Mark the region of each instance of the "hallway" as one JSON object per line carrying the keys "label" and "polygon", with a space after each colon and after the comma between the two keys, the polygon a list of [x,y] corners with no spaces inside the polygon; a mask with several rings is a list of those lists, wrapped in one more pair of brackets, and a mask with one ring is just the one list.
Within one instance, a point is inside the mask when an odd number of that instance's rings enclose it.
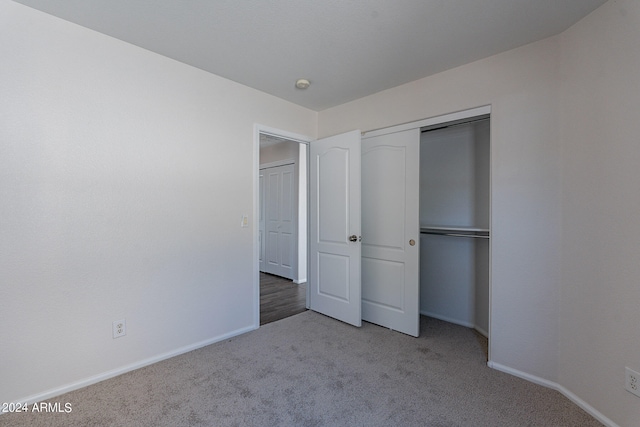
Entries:
{"label": "hallway", "polygon": [[302,284],[298,285],[290,280],[277,276],[260,272],[260,325],[266,324],[306,311],[306,284]]}

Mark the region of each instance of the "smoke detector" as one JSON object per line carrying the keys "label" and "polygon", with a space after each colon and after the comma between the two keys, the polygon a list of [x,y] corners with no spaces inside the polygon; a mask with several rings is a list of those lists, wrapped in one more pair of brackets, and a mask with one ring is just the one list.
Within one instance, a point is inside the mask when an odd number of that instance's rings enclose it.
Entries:
{"label": "smoke detector", "polygon": [[310,81],[306,79],[298,79],[295,84],[296,88],[301,89],[303,90],[308,88],[310,85]]}

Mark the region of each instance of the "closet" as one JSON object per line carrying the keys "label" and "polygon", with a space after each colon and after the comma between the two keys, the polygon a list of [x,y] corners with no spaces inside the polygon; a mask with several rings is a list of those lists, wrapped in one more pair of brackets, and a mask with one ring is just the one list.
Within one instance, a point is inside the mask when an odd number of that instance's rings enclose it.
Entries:
{"label": "closet", "polygon": [[420,312],[425,315],[476,329],[484,335],[488,335],[489,292],[490,188],[490,128],[487,116],[422,129],[420,140]]}
{"label": "closet", "polygon": [[490,249],[490,105],[362,133],[356,130],[320,139],[310,145],[309,182],[309,261],[309,308],[358,327],[363,320],[414,336],[419,336],[420,314],[474,328],[488,336],[489,329]]}

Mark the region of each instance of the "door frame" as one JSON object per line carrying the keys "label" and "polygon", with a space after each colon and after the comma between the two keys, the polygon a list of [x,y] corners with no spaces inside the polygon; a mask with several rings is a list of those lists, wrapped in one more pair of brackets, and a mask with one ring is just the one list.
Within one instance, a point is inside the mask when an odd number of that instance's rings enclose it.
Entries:
{"label": "door frame", "polygon": [[[253,230],[252,236],[253,242],[253,271],[254,293],[254,322],[253,327],[257,329],[260,325],[260,277],[259,254],[260,249],[259,242],[259,182],[260,160],[260,135],[262,134],[297,142],[306,146],[307,166],[309,158],[309,151],[308,147],[311,141],[316,139],[308,136],[294,133],[254,123],[253,152],[253,218],[252,222]],[[306,277],[308,278],[308,235],[309,231],[307,226],[307,263],[306,267],[307,271]],[[309,308],[309,290],[307,286],[306,307]],[[306,182],[308,195],[308,166],[306,169],[307,178]],[[307,196],[307,221],[308,219],[308,209],[309,199]]]}

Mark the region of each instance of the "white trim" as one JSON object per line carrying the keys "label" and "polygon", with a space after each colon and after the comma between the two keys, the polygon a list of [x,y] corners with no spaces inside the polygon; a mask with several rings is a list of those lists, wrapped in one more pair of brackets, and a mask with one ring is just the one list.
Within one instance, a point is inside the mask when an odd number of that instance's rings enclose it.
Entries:
{"label": "white trim", "polygon": [[282,166],[287,165],[296,164],[296,160],[294,159],[284,159],[286,160],[282,160],[261,164],[260,164],[259,168],[260,170],[265,169]]}
{"label": "white trim", "polygon": [[253,177],[253,233],[252,237],[253,241],[253,252],[254,310],[254,329],[259,328],[260,318],[260,277],[259,254],[260,249],[258,240],[259,236],[259,176],[260,166],[259,162],[260,150],[260,134],[264,134],[294,141],[304,144],[308,144],[315,139],[307,136],[285,131],[256,123],[254,124]]}
{"label": "white trim", "polygon": [[253,326],[259,329],[260,317],[260,268],[259,261],[260,253],[259,234],[260,226],[259,197],[260,193],[259,186],[259,173],[260,141],[261,125],[254,124],[253,181],[253,231],[252,235],[253,247],[252,262],[253,270],[254,291],[253,293],[254,305],[253,309],[254,315],[254,321]]}
{"label": "white trim", "polygon": [[489,360],[486,364],[491,368],[521,378],[533,383],[549,388],[557,390],[559,386],[557,383],[529,374]]}
{"label": "white trim", "polygon": [[604,415],[565,387],[559,384],[509,367],[492,361],[491,360],[486,364],[491,368],[515,376],[536,384],[558,391],[570,400],[606,426],[609,427],[620,427]]}
{"label": "white trim", "polygon": [[486,338],[488,338],[488,332],[481,328],[476,325],[473,326],[473,327],[475,331],[482,335]]}
{"label": "white trim", "polygon": [[219,336],[190,345],[127,365],[93,376],[41,393],[24,398],[15,400],[15,402],[19,402],[27,404],[31,404],[45,400],[112,378],[173,357],[237,336],[256,329],[253,325],[248,327],[242,328]]}
{"label": "white trim", "polygon": [[309,194],[308,181],[308,145],[299,144],[298,167],[298,254],[297,283],[299,284],[307,282],[308,264],[307,256],[308,254],[308,198]]}
{"label": "white trim", "polygon": [[424,311],[420,311],[420,314],[429,317],[444,321],[461,326],[473,329],[488,339],[488,332],[474,324],[470,322],[466,322],[444,316],[439,315],[431,312]]}
{"label": "white trim", "polygon": [[419,128],[441,124],[448,122],[467,119],[491,113],[491,106],[488,105],[483,106],[425,119],[385,128],[372,130],[364,132],[362,136],[363,139],[387,134],[399,132],[411,129]]}
{"label": "white trim", "polygon": [[259,147],[259,135],[263,134],[271,136],[278,138],[290,140],[301,143],[308,144],[315,139],[308,136],[285,131],[278,129],[262,125],[256,123],[254,126],[254,135],[258,135],[258,149]]}
{"label": "white trim", "polygon": [[[490,130],[489,139],[489,227],[491,235],[493,235],[495,228],[493,226],[493,204],[494,198],[493,187],[494,183],[493,174],[494,169],[497,162],[494,162],[494,157],[495,153],[493,136],[494,138],[494,122],[493,117],[490,117],[489,126]],[[493,265],[494,261],[493,254],[493,248],[494,238],[489,238],[489,272],[488,307],[487,329],[488,347],[487,351],[488,355],[488,360],[491,360],[493,339],[492,338],[492,326],[493,276]],[[491,109],[489,105],[489,110]]]}

